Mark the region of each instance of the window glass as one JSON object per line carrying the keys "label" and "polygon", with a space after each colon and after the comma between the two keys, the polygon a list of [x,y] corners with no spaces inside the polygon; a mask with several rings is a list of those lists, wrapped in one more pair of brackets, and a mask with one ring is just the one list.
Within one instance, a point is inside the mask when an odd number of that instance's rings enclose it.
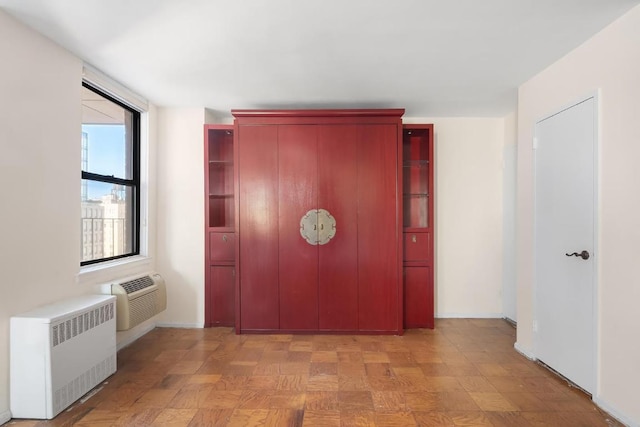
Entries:
{"label": "window glass", "polygon": [[140,113],[85,83],[82,91],[83,95],[82,104],[83,119],[81,137],[81,168],[82,172],[81,187],[81,264],[84,265],[137,254],[139,245],[139,121]]}

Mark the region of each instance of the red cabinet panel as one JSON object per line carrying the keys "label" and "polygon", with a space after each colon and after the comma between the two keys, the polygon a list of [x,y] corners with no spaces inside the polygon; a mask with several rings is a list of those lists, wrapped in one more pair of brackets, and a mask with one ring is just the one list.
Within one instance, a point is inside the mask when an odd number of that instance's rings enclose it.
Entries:
{"label": "red cabinet panel", "polygon": [[233,326],[235,322],[235,266],[210,266],[210,280],[212,284],[209,303],[212,311],[211,320],[212,325],[217,326]]}
{"label": "red cabinet panel", "polygon": [[433,285],[431,271],[430,267],[417,266],[407,267],[404,268],[404,323],[406,328],[434,328],[434,314]]}
{"label": "red cabinet panel", "polygon": [[239,212],[239,271],[241,284],[240,293],[241,328],[249,330],[269,329],[279,329],[278,248],[279,207],[277,198],[278,190],[278,171],[277,126],[245,126],[238,129],[242,143],[238,144],[238,184]]}
{"label": "red cabinet panel", "polygon": [[408,232],[404,232],[404,261],[414,261],[427,262],[430,258],[429,248],[430,246],[429,241],[430,237],[430,233]]}
{"label": "red cabinet panel", "polygon": [[211,232],[209,235],[209,258],[211,262],[233,262],[235,258],[235,234],[230,232]]}
{"label": "red cabinet panel", "polygon": [[300,220],[309,210],[317,208],[317,177],[318,171],[316,127],[309,125],[284,125],[278,127],[278,189],[279,223],[278,230],[279,268],[280,328],[286,330],[318,330],[318,246],[307,243],[300,235]]}
{"label": "red cabinet panel", "polygon": [[318,161],[319,165],[318,178],[319,188],[318,207],[328,210],[336,220],[336,235],[325,245],[318,246],[319,256],[318,263],[320,267],[318,280],[319,308],[319,326],[321,330],[347,330],[354,331],[358,329],[358,267],[357,262],[358,242],[357,167],[356,126],[326,126],[318,127]]}
{"label": "red cabinet panel", "polygon": [[365,331],[402,331],[401,307],[398,272],[399,231],[397,213],[397,186],[398,180],[397,145],[388,142],[397,139],[398,128],[393,125],[369,125],[358,127],[358,177],[358,242],[359,302],[358,306],[359,320],[359,329]]}

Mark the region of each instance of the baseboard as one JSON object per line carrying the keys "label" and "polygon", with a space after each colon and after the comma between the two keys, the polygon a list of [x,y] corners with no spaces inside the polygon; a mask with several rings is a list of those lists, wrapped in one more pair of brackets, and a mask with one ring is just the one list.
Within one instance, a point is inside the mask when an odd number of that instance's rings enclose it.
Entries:
{"label": "baseboard", "polygon": [[11,420],[12,416],[11,417],[11,412],[7,410],[8,411],[0,412],[0,424],[3,424]]}
{"label": "baseboard", "polygon": [[534,354],[529,351],[525,349],[517,342],[514,345],[515,350],[531,361],[536,361],[537,359]]}
{"label": "baseboard", "polygon": [[592,397],[593,402],[600,408],[609,415],[614,418],[621,423],[629,427],[640,427],[640,421],[634,421],[618,410],[609,404],[605,401],[598,397]]}
{"label": "baseboard", "polygon": [[487,319],[501,319],[505,316],[500,313],[436,313],[435,318],[445,319],[450,318]]}
{"label": "baseboard", "polygon": [[503,317],[503,321],[504,320],[512,326],[517,329],[517,322],[514,320],[508,317]]}
{"label": "baseboard", "polygon": [[156,324],[157,327],[170,328],[179,328],[192,329],[197,328],[201,329],[205,327],[203,323],[180,323],[166,322],[162,322]]}
{"label": "baseboard", "polygon": [[124,348],[128,346],[140,338],[145,335],[156,327],[156,323],[151,322],[147,324],[140,327],[136,330],[131,331],[131,333],[121,340],[117,342],[117,347],[116,345],[117,352]]}
{"label": "baseboard", "polygon": [[156,323],[151,319],[146,322],[129,331],[118,332],[126,336],[117,342],[117,350],[119,351],[128,346],[152,330],[157,327],[183,328],[188,329],[199,328],[203,328],[204,324],[186,323]]}

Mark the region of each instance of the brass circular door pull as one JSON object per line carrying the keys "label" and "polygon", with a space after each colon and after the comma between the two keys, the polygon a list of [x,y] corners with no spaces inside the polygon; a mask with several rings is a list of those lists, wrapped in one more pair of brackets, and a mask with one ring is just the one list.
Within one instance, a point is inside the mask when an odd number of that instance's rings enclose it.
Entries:
{"label": "brass circular door pull", "polygon": [[336,220],[326,209],[311,209],[300,219],[300,235],[311,245],[323,245],[328,243],[336,234]]}

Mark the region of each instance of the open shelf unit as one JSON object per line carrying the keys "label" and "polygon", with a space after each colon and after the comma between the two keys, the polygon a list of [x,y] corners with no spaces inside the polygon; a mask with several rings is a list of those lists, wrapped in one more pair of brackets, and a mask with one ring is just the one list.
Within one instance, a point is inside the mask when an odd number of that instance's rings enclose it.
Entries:
{"label": "open shelf unit", "polygon": [[403,187],[404,271],[404,328],[434,328],[433,245],[433,124],[404,124],[403,129]]}
{"label": "open shelf unit", "polygon": [[234,156],[234,134],[232,125],[205,125],[204,134],[205,176],[205,260],[207,267],[205,271],[205,322],[207,326],[233,326],[235,322],[235,231]]}

